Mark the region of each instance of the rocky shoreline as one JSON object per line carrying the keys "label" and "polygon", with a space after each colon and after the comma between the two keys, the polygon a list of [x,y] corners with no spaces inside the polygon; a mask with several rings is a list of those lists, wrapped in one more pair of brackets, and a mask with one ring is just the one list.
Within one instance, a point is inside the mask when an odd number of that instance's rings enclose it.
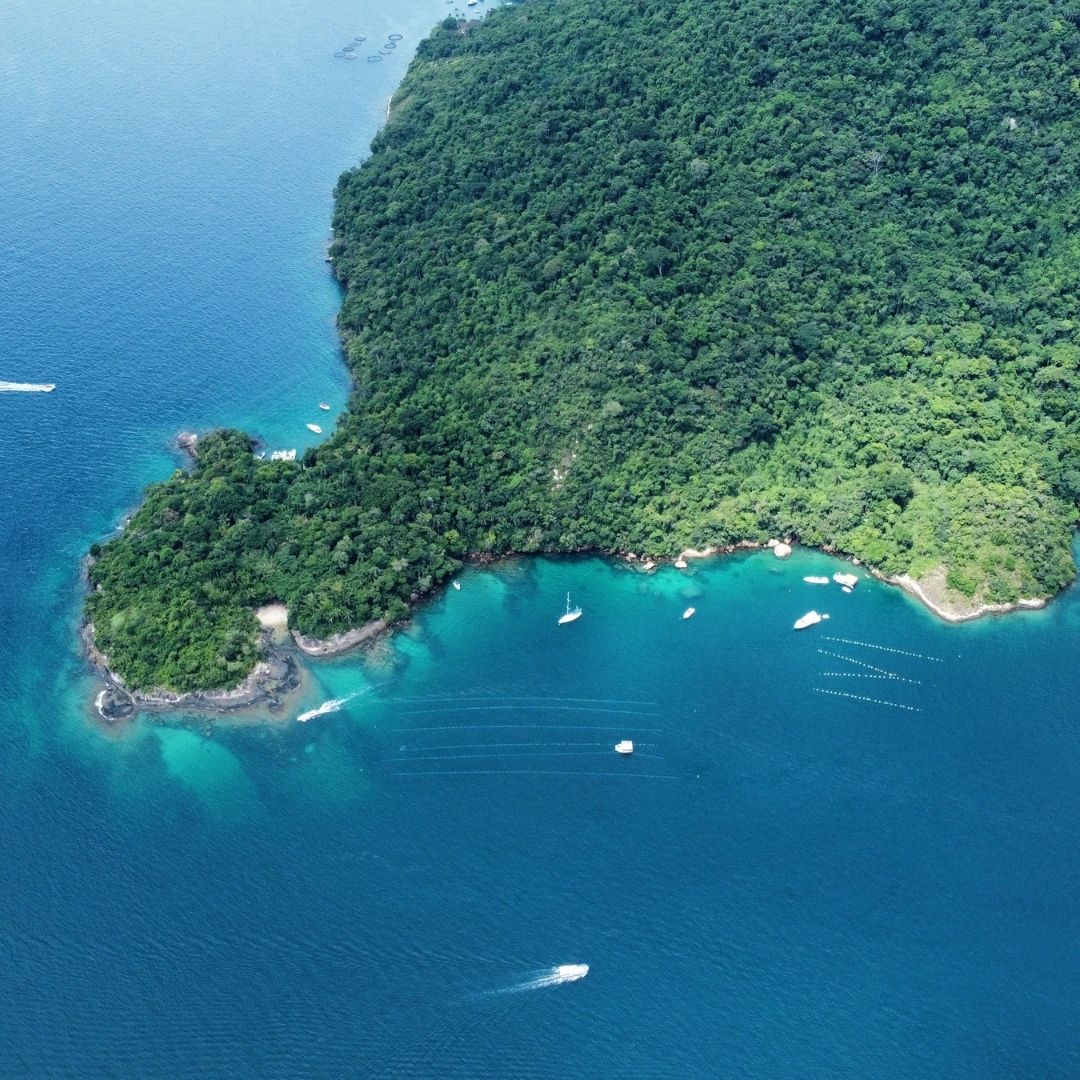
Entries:
{"label": "rocky shoreline", "polygon": [[[281,708],[285,697],[300,686],[301,673],[296,658],[276,643],[272,629],[264,628],[261,640],[263,658],[243,681],[233,689],[177,693],[162,689],[132,692],[110,668],[107,659],[95,646],[93,625],[87,622],[81,633],[89,660],[107,684],[95,697],[95,710],[105,724],[112,726],[131,719],[137,711],[165,711],[185,710],[197,713],[222,714],[263,705],[273,712]],[[1020,599],[1012,603],[973,603],[947,589],[944,567],[918,580],[906,575],[888,576],[868,565],[866,571],[881,582],[899,587],[945,621],[957,623],[1016,610],[1034,610],[1047,606],[1043,598]],[[311,638],[294,629],[288,632],[297,650],[307,657],[326,658],[341,655],[383,634],[391,625],[386,619],[378,619],[324,639]],[[688,560],[776,547],[791,551],[787,541],[764,543],[747,540],[728,545],[684,550],[676,557],[639,555],[627,552],[607,554],[649,571],[661,563],[670,562],[679,569],[687,569]],[[475,565],[490,565],[503,560],[479,552],[466,560]],[[823,553],[843,558],[843,553],[825,547]]]}
{"label": "rocky shoreline", "polygon": [[1045,607],[1048,600],[1040,598],[1021,599],[1008,603],[975,603],[949,594],[942,583],[939,587],[935,577],[930,576],[920,581],[905,575],[887,577],[871,569],[872,574],[880,580],[899,587],[922,603],[936,615],[951,623],[970,621],[990,614],[1003,614],[1018,610],[1037,610]]}
{"label": "rocky shoreline", "polygon": [[290,631],[296,645],[305,655],[313,657],[330,657],[344,653],[373,638],[387,629],[390,625],[384,618],[369,622],[358,628],[351,629],[326,639],[318,639],[305,636],[294,630]]}
{"label": "rocky shoreline", "polygon": [[296,660],[273,645],[268,634],[263,634],[264,657],[237,687],[227,690],[214,690],[177,693],[161,688],[148,691],[130,690],[109,666],[107,657],[95,646],[93,625],[88,622],[83,626],[82,637],[89,661],[107,685],[95,697],[94,708],[103,723],[110,727],[129,721],[138,712],[159,712],[186,710],[201,714],[224,714],[260,705],[266,706],[271,712],[280,709],[286,696],[300,686],[301,673]]}

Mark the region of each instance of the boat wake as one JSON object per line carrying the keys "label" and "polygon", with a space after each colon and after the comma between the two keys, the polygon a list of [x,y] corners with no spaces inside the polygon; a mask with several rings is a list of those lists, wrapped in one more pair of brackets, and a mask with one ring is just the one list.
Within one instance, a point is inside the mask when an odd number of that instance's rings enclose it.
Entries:
{"label": "boat wake", "polygon": [[316,708],[300,714],[296,718],[298,722],[304,723],[321,716],[337,712],[345,705],[358,696],[359,691],[342,698],[328,700]]}
{"label": "boat wake", "polygon": [[494,991],[499,994],[512,994],[549,988],[580,980],[588,974],[590,967],[586,964],[571,964],[542,969],[520,983]]}
{"label": "boat wake", "polygon": [[40,384],[20,383],[0,381],[0,392],[42,392],[47,393],[55,390],[55,384]]}

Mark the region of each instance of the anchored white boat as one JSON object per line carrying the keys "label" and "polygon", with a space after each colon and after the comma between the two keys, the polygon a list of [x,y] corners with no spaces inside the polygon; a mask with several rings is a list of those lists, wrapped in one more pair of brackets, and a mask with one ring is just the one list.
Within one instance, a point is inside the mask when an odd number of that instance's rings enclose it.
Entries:
{"label": "anchored white boat", "polygon": [[794,626],[794,630],[800,630],[819,623],[829,618],[829,614],[819,614],[816,610],[812,610],[795,621]]}
{"label": "anchored white boat", "polygon": [[833,581],[848,589],[854,588],[858,581],[858,575],[838,572],[833,574]]}
{"label": "anchored white boat", "polygon": [[318,406],[320,410],[326,411],[330,411],[330,405],[324,402],[320,402]]}
{"label": "anchored white boat", "polygon": [[559,965],[556,970],[559,979],[567,981],[574,981],[585,977],[589,971],[589,965],[585,964],[571,964],[567,965]]}
{"label": "anchored white boat", "polygon": [[684,611],[682,615],[682,619],[685,620],[691,618],[695,614],[696,610],[695,608],[691,606]]}
{"label": "anchored white boat", "polygon": [[582,610],[580,606],[571,609],[570,602],[570,594],[567,592],[566,611],[558,620],[559,625],[573,622],[582,616]]}
{"label": "anchored white boat", "polygon": [[322,428],[318,425],[313,423],[309,423],[305,425],[311,432],[318,434],[322,434]]}
{"label": "anchored white boat", "polygon": [[827,576],[819,576],[811,575],[809,576],[804,576],[802,580],[806,583],[828,585],[830,580]]}
{"label": "anchored white boat", "polygon": [[624,739],[615,744],[614,749],[618,754],[628,755],[633,753],[634,747],[632,740]]}

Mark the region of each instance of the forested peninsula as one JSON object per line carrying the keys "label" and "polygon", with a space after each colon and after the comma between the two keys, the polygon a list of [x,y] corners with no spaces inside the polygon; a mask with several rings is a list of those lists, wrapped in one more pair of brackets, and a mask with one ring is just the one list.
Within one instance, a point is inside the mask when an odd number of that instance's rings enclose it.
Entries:
{"label": "forested peninsula", "polygon": [[781,535],[855,555],[885,575],[939,581],[970,605],[1053,595],[1074,576],[1070,544],[1080,493],[1080,233],[1080,8],[1042,0],[528,0],[470,24],[447,19],[421,46],[368,160],[337,183],[332,261],[346,291],[339,321],[354,390],[335,434],[296,463],[260,460],[248,435],[224,430],[200,439],[195,467],[154,486],[120,535],[93,549],[87,610],[99,647],[129,687],[183,690],[237,685],[259,659],[257,605],[280,600],[301,633],[321,638],[380,619],[394,622],[470,557],[591,550],[665,554]]}

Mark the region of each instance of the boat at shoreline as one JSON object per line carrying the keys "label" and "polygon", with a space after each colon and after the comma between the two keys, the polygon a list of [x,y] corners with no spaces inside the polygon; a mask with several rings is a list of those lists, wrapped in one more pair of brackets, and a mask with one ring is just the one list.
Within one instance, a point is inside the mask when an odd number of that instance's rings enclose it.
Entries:
{"label": "boat at shoreline", "polygon": [[583,612],[580,606],[571,609],[570,602],[570,595],[568,591],[566,603],[566,611],[558,620],[558,624],[561,625],[575,621],[580,618]]}

